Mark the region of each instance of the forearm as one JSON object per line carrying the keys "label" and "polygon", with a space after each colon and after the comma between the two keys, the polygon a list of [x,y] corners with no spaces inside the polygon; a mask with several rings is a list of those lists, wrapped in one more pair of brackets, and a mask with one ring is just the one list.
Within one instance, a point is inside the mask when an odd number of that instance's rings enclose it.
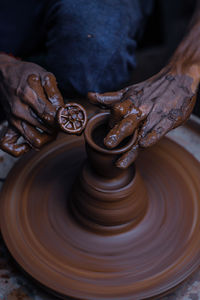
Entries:
{"label": "forearm", "polygon": [[184,75],[189,76],[192,80],[192,85],[191,87],[193,92],[195,92],[198,86],[200,79],[200,7],[199,3],[198,3],[187,34],[178,47],[171,59],[168,65],[170,68],[170,72],[176,75]]}

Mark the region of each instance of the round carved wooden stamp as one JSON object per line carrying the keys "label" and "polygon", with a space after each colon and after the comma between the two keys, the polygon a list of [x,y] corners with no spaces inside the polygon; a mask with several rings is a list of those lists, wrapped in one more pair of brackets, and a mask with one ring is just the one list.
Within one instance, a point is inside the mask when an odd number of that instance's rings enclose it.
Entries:
{"label": "round carved wooden stamp", "polygon": [[87,115],[85,110],[82,105],[81,105],[77,103],[68,103],[63,107],[61,107],[58,111],[57,117],[60,128],[64,131],[70,134],[80,134],[84,129],[86,125],[87,121]]}

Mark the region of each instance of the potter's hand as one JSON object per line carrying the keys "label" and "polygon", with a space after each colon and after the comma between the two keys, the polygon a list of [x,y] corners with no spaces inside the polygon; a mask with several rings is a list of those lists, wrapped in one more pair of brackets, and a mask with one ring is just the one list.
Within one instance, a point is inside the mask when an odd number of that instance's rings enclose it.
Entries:
{"label": "potter's hand", "polygon": [[[30,147],[39,148],[54,137],[55,117],[57,109],[64,104],[63,99],[57,87],[57,84],[54,75],[48,72],[36,64],[20,61],[6,55],[0,54],[0,100],[6,114],[9,125],[0,141],[0,147],[5,151],[15,156],[19,156],[30,149]],[[21,136],[25,139],[25,142],[19,143],[18,141]]]}
{"label": "potter's hand", "polygon": [[185,122],[191,113],[195,103],[196,93],[200,79],[200,1],[198,1],[194,15],[187,34],[178,47],[172,57],[168,65],[155,76],[143,82],[126,88],[118,92],[112,93],[101,94],[90,93],[89,97],[93,103],[98,103],[106,106],[111,107],[111,126],[113,127],[105,139],[105,146],[112,148],[119,144],[119,142],[127,136],[133,133],[134,130],[138,130],[138,137],[137,141],[132,149],[121,157],[116,163],[118,167],[125,168],[135,160],[139,147],[148,147],[154,144],[169,131]]}
{"label": "potter's hand", "polygon": [[134,147],[117,160],[116,165],[121,168],[126,168],[134,161],[137,155],[139,147],[145,148],[154,144],[162,138],[167,132],[183,123],[189,116],[194,106],[195,102],[194,91],[192,87],[193,79],[187,75],[176,75],[164,69],[160,73],[144,82],[130,86],[117,92],[105,93],[106,94],[91,93],[87,94],[91,102],[95,104],[100,104],[111,109],[111,115],[110,124],[112,128],[104,140],[106,147],[111,148],[115,147],[126,137],[133,134],[136,129],[139,133]]}

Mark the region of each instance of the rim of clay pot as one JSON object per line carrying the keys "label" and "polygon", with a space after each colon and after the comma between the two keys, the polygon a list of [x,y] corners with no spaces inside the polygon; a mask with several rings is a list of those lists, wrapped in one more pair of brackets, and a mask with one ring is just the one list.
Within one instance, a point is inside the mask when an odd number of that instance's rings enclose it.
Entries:
{"label": "rim of clay pot", "polygon": [[92,117],[88,122],[86,128],[84,132],[85,138],[87,142],[91,147],[99,152],[107,154],[121,154],[128,151],[134,144],[136,140],[137,134],[136,130],[135,133],[131,136],[129,137],[130,139],[124,146],[117,149],[107,149],[103,148],[95,143],[92,138],[92,133],[99,125],[104,124],[110,115],[110,112],[102,112],[104,113],[100,113]]}

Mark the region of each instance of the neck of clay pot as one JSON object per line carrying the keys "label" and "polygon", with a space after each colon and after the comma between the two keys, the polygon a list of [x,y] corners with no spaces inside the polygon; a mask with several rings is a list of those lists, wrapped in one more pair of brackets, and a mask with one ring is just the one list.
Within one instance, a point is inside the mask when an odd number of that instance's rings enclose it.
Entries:
{"label": "neck of clay pot", "polygon": [[121,155],[130,149],[134,141],[134,137],[131,136],[125,143],[120,145],[116,148],[111,150],[106,148],[104,145],[104,139],[109,129],[107,125],[111,113],[102,113],[95,116],[89,121],[87,127],[85,131],[85,141],[86,149],[88,157],[88,160],[91,166],[94,170],[96,174],[105,178],[117,178],[123,176],[129,172],[128,169],[124,170],[116,167],[115,163],[119,157]]}

